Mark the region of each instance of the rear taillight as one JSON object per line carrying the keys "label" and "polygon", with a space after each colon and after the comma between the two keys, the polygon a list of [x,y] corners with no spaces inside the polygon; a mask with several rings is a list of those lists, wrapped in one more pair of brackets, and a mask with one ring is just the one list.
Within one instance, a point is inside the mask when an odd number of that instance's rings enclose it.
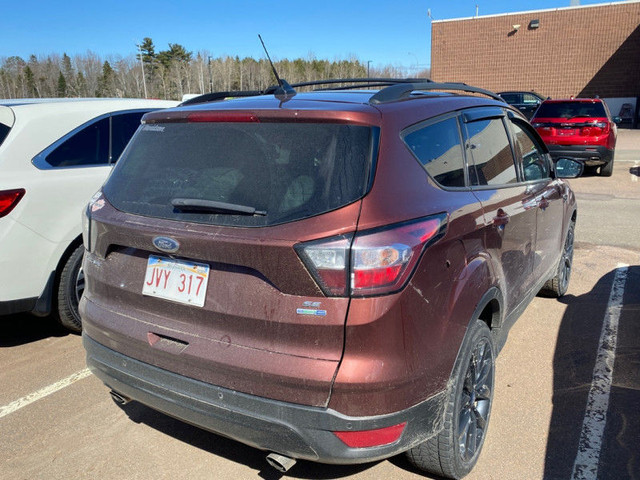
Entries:
{"label": "rear taillight", "polygon": [[320,287],[327,296],[347,296],[349,255],[353,237],[352,235],[345,235],[296,245],[296,251]]}
{"label": "rear taillight", "polygon": [[419,219],[373,230],[359,232],[354,236],[348,235],[300,244],[296,246],[297,252],[324,293],[328,296],[368,296],[392,293],[401,289],[407,282],[425,247],[443,234],[447,216],[443,214]]}
{"label": "rear taillight", "polygon": [[542,123],[533,123],[532,126],[537,130],[540,135],[545,135],[543,136],[550,135],[551,133],[551,126],[548,125],[550,124]]}
{"label": "rear taillight", "polygon": [[25,189],[14,189],[8,190],[0,191],[0,218],[6,216],[13,210],[25,193]]}
{"label": "rear taillight", "polygon": [[581,129],[581,135],[586,136],[598,136],[606,134],[609,132],[609,124],[606,122],[597,122],[591,125],[586,126]]}
{"label": "rear taillight", "polygon": [[105,203],[104,198],[102,198],[102,192],[100,191],[93,195],[87,206],[83,211],[82,216],[82,235],[84,247],[87,251],[92,252],[95,246],[96,236],[96,231],[92,217],[92,212],[102,208]]}

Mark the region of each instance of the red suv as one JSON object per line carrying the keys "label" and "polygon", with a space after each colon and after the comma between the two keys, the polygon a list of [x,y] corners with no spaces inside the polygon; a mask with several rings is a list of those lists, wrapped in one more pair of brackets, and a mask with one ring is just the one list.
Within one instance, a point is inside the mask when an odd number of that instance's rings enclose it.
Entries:
{"label": "red suv", "polygon": [[581,161],[588,167],[600,167],[600,176],[612,176],[614,161],[614,153],[617,135],[617,128],[616,124],[619,118],[612,119],[611,115],[605,102],[600,99],[577,98],[566,100],[547,100],[542,103],[531,119],[532,123],[548,147],[554,159],[565,157],[573,158]]}
{"label": "red suv", "polygon": [[[288,84],[261,92],[228,92],[206,95],[208,101],[148,115],[100,193],[85,212],[85,291],[80,305],[88,364],[121,404],[132,400],[268,452],[268,462],[283,472],[299,459],[331,463],[362,463],[406,452],[415,466],[456,479],[472,470],[486,435],[493,395],[495,357],[506,339],[509,328],[541,288],[557,297],[566,291],[571,269],[576,208],[574,193],[555,170],[543,142],[524,118],[493,93],[460,84],[371,79],[355,82],[355,86],[389,85],[379,90],[295,92]],[[564,159],[556,167],[565,176],[579,176],[583,165]],[[480,93],[487,97],[445,93],[440,90]]]}

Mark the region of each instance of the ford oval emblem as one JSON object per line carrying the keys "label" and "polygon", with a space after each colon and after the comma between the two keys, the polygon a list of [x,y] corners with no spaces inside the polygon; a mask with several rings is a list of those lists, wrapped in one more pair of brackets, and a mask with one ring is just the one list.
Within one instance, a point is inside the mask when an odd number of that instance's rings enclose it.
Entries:
{"label": "ford oval emblem", "polygon": [[161,251],[168,253],[172,253],[176,252],[179,248],[179,243],[175,240],[169,237],[160,236],[153,238],[153,243],[156,248]]}

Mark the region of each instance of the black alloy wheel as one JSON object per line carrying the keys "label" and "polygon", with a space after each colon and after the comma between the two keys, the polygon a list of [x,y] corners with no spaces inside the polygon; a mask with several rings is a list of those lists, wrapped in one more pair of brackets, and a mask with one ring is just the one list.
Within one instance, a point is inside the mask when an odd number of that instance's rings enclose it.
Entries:
{"label": "black alloy wheel", "polygon": [[468,463],[475,457],[485,438],[491,406],[494,379],[493,370],[493,352],[489,341],[484,339],[475,346],[466,371],[463,387],[460,396],[460,409],[458,415],[458,442],[459,454],[463,462]]}

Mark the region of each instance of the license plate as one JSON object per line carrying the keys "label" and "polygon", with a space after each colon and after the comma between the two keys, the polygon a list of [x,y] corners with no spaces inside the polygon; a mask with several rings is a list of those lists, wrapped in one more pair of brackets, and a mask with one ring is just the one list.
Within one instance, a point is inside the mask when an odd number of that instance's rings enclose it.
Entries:
{"label": "license plate", "polygon": [[558,129],[557,131],[558,135],[566,136],[575,135],[576,133],[576,129]]}
{"label": "license plate", "polygon": [[148,260],[142,294],[160,298],[194,306],[203,307],[205,300],[209,275],[209,265],[151,255]]}

